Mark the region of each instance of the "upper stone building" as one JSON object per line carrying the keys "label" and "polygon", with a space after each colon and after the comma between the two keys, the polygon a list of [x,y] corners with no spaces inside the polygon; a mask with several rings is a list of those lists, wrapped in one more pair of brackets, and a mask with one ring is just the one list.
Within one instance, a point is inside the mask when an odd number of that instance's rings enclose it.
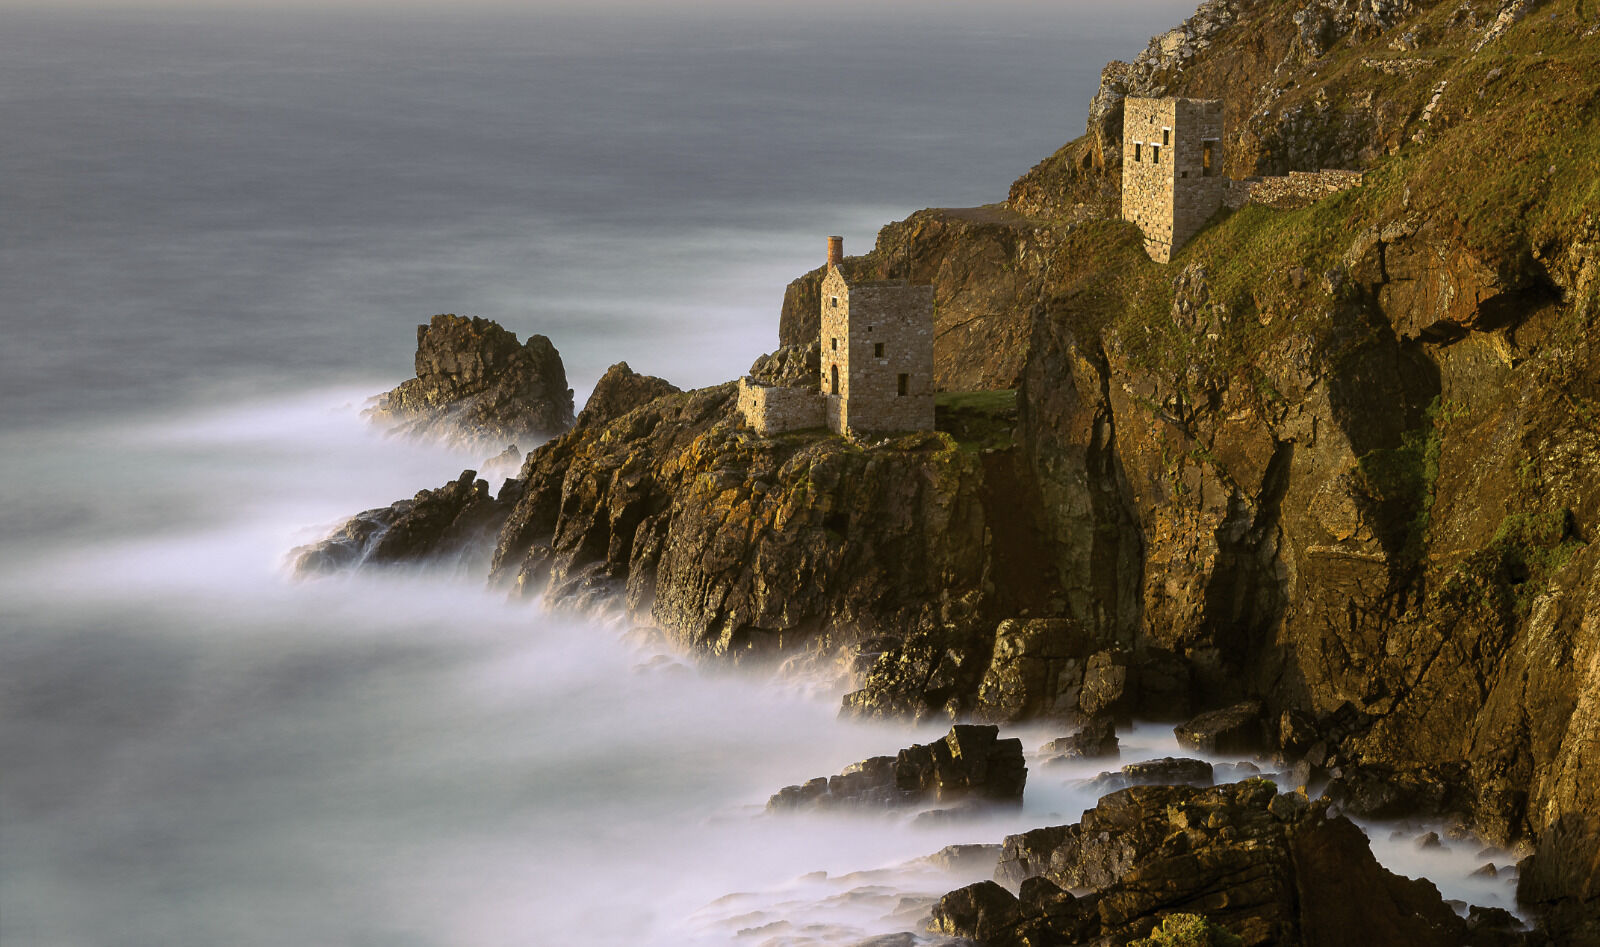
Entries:
{"label": "upper stone building", "polygon": [[755,431],[765,434],[821,426],[840,434],[886,433],[934,429],[933,346],[934,319],[932,286],[911,286],[908,280],[852,281],[843,274],[843,237],[828,237],[828,262],[821,288],[821,389],[817,390],[763,385],[747,376],[741,380],[738,405],[745,420]]}
{"label": "upper stone building", "polygon": [[1198,232],[1223,203],[1226,180],[1222,174],[1222,151],[1223,101],[1167,97],[1152,99],[1130,97],[1124,100],[1123,153],[1123,218],[1138,225],[1143,231],[1145,247],[1153,261],[1168,263],[1172,254]]}

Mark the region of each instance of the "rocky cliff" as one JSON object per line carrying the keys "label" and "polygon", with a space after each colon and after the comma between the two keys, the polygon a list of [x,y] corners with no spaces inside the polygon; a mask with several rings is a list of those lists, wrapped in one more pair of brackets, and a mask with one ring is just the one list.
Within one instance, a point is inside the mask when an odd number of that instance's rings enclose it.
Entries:
{"label": "rocky cliff", "polygon": [[[936,371],[942,389],[1017,389],[1015,430],[984,451],[953,430],[860,444],[811,432],[758,439],[735,421],[730,385],[627,402],[528,455],[493,557],[496,580],[570,606],[618,602],[696,651],[726,656],[796,652],[853,656],[862,686],[845,705],[863,715],[1173,716],[1254,701],[1275,747],[1328,774],[1343,806],[1377,816],[1429,810],[1458,817],[1497,842],[1524,841],[1545,866],[1527,895],[1566,937],[1593,939],[1593,888],[1572,856],[1600,799],[1600,547],[1600,54],[1600,29],[1589,6],[1519,0],[1239,2],[1211,2],[1132,61],[1107,66],[1083,135],[1018,179],[1004,205],[924,211],[884,228],[872,252],[846,261],[848,271],[933,283],[938,301]],[[1223,212],[1167,265],[1152,264],[1118,211],[1121,102],[1127,94],[1225,98],[1225,170],[1234,177],[1334,167],[1363,170],[1363,185],[1295,210],[1250,206]],[[776,354],[752,370],[803,384],[814,376],[818,272],[789,286]]]}
{"label": "rocky cliff", "polygon": [[[1321,721],[1327,761],[1354,807],[1392,812],[1421,807],[1460,813],[1494,839],[1536,836],[1565,813],[1592,808],[1595,792],[1577,777],[1600,761],[1600,732],[1583,711],[1596,694],[1596,523],[1600,516],[1600,377],[1596,237],[1600,230],[1600,47],[1593,10],[1550,3],[1209,3],[1131,62],[1108,65],[1084,135],[1018,180],[1005,207],[924,212],[885,228],[875,250],[851,264],[934,282],[940,302],[941,383],[953,387],[1020,385],[1021,440],[1070,634],[1036,642],[1040,669],[1082,652],[1073,635],[1129,650],[1134,670],[1179,657],[1197,708],[1261,697],[1273,718],[1290,709]],[[1215,96],[1227,100],[1226,168],[1234,177],[1341,166],[1366,171],[1364,186],[1295,211],[1249,206],[1222,214],[1167,267],[1144,259],[1134,229],[1115,220],[1123,95]],[[1022,713],[1053,704],[1061,678],[1041,670],[1033,694],[1013,697]],[[792,286],[789,302],[800,306],[810,275]]]}

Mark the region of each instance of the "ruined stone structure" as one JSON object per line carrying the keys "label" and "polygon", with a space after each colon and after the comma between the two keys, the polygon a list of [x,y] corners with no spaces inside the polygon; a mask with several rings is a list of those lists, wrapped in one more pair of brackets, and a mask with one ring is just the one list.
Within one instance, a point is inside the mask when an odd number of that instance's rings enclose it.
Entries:
{"label": "ruined stone structure", "polygon": [[934,429],[933,346],[934,315],[932,286],[911,286],[907,280],[851,281],[843,275],[843,238],[828,237],[828,265],[821,289],[821,389],[766,386],[746,375],[739,384],[738,409],[749,427],[763,435],[823,426],[838,434],[883,433]]}
{"label": "ruined stone structure", "polygon": [[826,401],[825,420],[831,431],[842,433],[932,430],[934,426],[933,354],[933,287],[911,285],[905,280],[849,282],[833,256],[837,238],[830,238],[830,263],[821,288],[821,385]]}
{"label": "ruined stone structure", "polygon": [[739,382],[738,409],[748,425],[759,434],[766,435],[823,426],[825,402],[815,389],[764,385],[746,375]]}
{"label": "ruined stone structure", "polygon": [[1222,174],[1222,101],[1178,98],[1143,99],[1130,97],[1124,101],[1123,153],[1123,218],[1141,227],[1147,252],[1155,261],[1165,263],[1222,206],[1225,180]]}
{"label": "ruined stone structure", "polygon": [[1360,185],[1363,179],[1362,172],[1329,169],[1313,172],[1295,171],[1286,176],[1256,177],[1226,182],[1223,200],[1224,207],[1235,209],[1251,203],[1284,209],[1305,206],[1331,194]]}

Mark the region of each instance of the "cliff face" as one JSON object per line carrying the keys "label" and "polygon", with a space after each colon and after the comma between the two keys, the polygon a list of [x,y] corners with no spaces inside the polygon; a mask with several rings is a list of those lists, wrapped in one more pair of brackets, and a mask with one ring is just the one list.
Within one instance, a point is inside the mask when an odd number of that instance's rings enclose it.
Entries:
{"label": "cliff face", "polygon": [[[1254,697],[1319,718],[1352,807],[1440,808],[1465,814],[1495,838],[1533,833],[1596,800],[1574,775],[1600,765],[1595,728],[1580,711],[1594,695],[1594,627],[1600,380],[1595,208],[1600,206],[1600,55],[1591,11],[1532,3],[1209,3],[1131,62],[1108,65],[1084,135],[1018,180],[1004,209],[926,211],[886,228],[860,266],[903,267],[938,287],[942,384],[951,388],[1020,386],[1022,446],[1066,616],[1143,661],[1175,654],[1184,662],[1198,707]],[[1340,166],[1366,170],[1364,186],[1297,211],[1246,208],[1222,215],[1165,268],[1144,258],[1134,229],[1115,220],[1123,95],[1215,96],[1227,100],[1226,168],[1233,177]]]}

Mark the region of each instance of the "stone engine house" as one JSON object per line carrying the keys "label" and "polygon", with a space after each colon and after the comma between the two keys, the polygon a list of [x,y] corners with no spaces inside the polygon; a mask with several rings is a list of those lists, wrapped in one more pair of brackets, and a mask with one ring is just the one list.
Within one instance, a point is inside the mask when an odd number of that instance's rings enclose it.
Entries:
{"label": "stone engine house", "polygon": [[849,282],[838,265],[842,260],[842,238],[829,238],[829,265],[821,289],[821,379],[827,427],[836,433],[932,430],[934,425],[933,352],[933,287],[910,285],[907,280]]}
{"label": "stone engine house", "polygon": [[1171,98],[1128,98],[1124,100],[1123,151],[1123,218],[1141,227],[1146,251],[1155,262],[1168,263],[1173,253],[1196,234],[1222,205],[1227,182],[1222,173],[1223,101]]}
{"label": "stone engine house", "polygon": [[934,429],[933,336],[934,328],[933,287],[911,285],[908,280],[852,281],[843,274],[843,238],[828,238],[828,262],[821,288],[821,390],[762,386],[747,376],[740,381],[738,406],[748,426],[763,434],[823,426],[838,434],[885,433]]}

